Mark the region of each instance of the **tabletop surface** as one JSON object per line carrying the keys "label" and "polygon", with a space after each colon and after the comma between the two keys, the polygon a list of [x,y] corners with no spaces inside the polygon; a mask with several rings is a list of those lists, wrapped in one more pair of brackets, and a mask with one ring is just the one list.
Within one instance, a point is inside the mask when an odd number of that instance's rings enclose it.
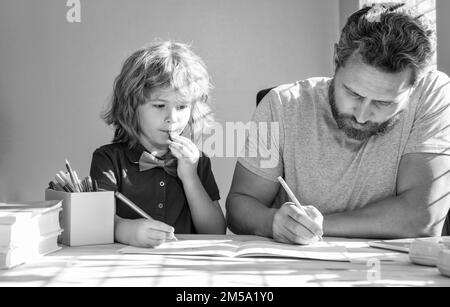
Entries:
{"label": "tabletop surface", "polygon": [[[0,287],[13,286],[138,286],[152,287],[156,286],[179,287],[244,287],[287,286],[291,287],[306,286],[450,286],[450,279],[440,274],[436,267],[429,267],[412,264],[409,260],[408,254],[389,251],[390,258],[374,258],[363,261],[340,262],[286,258],[269,258],[265,257],[249,258],[167,255],[125,254],[117,252],[125,245],[117,244],[103,245],[72,247],[64,247],[60,250],[8,270],[0,270]],[[367,240],[357,239],[326,238],[327,241],[333,241],[341,243],[351,250],[359,252],[364,251],[381,251],[367,246]],[[251,240],[258,237],[250,236],[218,236],[186,235],[178,239],[216,239]]]}

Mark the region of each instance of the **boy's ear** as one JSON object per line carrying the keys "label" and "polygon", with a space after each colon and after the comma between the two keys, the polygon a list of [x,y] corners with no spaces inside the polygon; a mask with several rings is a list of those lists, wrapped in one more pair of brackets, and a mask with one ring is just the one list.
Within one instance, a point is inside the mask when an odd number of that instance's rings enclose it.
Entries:
{"label": "boy's ear", "polygon": [[334,45],[333,62],[334,60],[334,67],[335,71],[338,66],[339,65],[338,62],[337,49],[338,45],[336,42]]}

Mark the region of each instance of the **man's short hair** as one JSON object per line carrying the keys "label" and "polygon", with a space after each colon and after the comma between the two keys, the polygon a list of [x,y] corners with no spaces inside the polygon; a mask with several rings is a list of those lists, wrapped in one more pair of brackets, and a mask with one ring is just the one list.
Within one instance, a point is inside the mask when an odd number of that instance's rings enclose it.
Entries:
{"label": "man's short hair", "polygon": [[408,68],[412,69],[412,85],[419,79],[420,74],[428,67],[434,54],[436,42],[435,31],[428,20],[423,15],[419,15],[415,10],[406,8],[404,3],[384,3],[367,6],[352,14],[348,19],[342,31],[340,39],[336,47],[336,69],[345,65],[347,60],[353,55],[359,56],[363,63],[370,65],[384,72],[393,73],[401,72]]}

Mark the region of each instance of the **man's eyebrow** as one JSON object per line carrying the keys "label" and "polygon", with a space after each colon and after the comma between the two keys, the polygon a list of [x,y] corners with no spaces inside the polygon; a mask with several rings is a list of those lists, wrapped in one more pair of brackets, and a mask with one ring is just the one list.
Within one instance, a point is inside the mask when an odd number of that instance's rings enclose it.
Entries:
{"label": "man's eyebrow", "polygon": [[[365,97],[357,93],[346,85],[344,83],[343,85],[346,89],[347,90],[352,93],[360,97],[365,98]],[[376,100],[375,100],[373,100],[371,101],[378,102],[379,102],[387,104],[395,104],[395,102],[393,101]]]}
{"label": "man's eyebrow", "polygon": [[346,85],[344,83],[343,85],[347,91],[348,91],[360,97],[364,97],[363,98],[365,97],[361,95],[356,92]]}

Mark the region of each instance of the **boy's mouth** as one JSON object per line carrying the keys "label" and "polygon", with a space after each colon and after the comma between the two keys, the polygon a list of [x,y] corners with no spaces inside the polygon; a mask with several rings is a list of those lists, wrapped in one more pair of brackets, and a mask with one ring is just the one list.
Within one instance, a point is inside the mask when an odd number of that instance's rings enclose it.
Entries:
{"label": "boy's mouth", "polygon": [[160,130],[163,132],[167,134],[169,139],[172,140],[172,136],[176,136],[180,134],[180,132],[179,131],[171,130]]}

